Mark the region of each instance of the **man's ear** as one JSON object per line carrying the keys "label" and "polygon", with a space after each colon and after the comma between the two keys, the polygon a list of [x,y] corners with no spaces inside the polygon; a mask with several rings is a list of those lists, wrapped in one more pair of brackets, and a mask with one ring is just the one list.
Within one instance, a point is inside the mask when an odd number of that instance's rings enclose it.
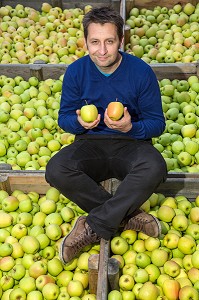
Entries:
{"label": "man's ear", "polygon": [[120,42],[120,47],[118,48],[122,48],[124,41],[124,36],[123,36]]}

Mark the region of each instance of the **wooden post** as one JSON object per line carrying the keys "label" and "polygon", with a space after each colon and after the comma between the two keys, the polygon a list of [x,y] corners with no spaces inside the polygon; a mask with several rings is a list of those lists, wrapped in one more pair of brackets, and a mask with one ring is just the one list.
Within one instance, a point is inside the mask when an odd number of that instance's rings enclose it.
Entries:
{"label": "wooden post", "polygon": [[98,272],[97,291],[97,295],[96,299],[99,300],[107,300],[108,288],[108,265],[110,246],[110,241],[109,241],[102,239],[101,240],[100,245],[99,264]]}
{"label": "wooden post", "polygon": [[114,258],[109,258],[108,263],[108,275],[109,289],[112,290],[119,290],[119,262]]}
{"label": "wooden post", "polygon": [[89,289],[91,294],[97,294],[97,288],[98,276],[99,258],[99,254],[94,254],[89,257],[88,263],[89,271],[88,269],[89,281]]}

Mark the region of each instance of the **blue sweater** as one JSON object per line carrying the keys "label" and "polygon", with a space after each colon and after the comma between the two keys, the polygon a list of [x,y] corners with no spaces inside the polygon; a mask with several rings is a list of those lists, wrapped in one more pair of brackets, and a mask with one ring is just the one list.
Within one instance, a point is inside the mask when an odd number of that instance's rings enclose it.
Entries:
{"label": "blue sweater", "polygon": [[[159,136],[165,130],[165,121],[162,109],[161,98],[160,92],[156,76],[149,65],[140,59],[124,52],[121,52],[122,60],[118,68],[108,77],[103,75],[92,61],[88,55],[81,58],[69,65],[64,76],[58,122],[59,126],[65,131],[75,134],[95,134],[122,135],[144,140]],[[103,120],[104,112],[110,102],[117,100],[121,102],[127,107],[132,119],[132,129],[126,133],[122,133],[116,130],[112,130],[106,126]],[[101,116],[100,124],[95,128],[91,130],[85,130],[77,120],[76,110],[81,108],[85,103],[85,99],[90,104],[96,105]]]}

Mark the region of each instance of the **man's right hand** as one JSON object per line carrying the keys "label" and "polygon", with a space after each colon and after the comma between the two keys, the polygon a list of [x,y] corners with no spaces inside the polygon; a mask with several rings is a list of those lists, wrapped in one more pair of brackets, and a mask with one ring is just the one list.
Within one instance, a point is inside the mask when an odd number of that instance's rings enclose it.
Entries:
{"label": "man's right hand", "polygon": [[101,116],[99,113],[97,119],[95,121],[91,122],[88,123],[88,122],[83,121],[80,114],[80,110],[76,110],[77,118],[79,122],[84,128],[88,130],[97,127],[100,121]]}

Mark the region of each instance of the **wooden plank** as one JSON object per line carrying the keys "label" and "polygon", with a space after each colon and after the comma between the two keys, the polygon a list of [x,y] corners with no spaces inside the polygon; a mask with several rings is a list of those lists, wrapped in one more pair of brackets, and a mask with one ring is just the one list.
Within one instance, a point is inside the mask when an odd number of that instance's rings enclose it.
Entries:
{"label": "wooden plank", "polygon": [[[30,64],[26,65],[22,64],[2,64],[0,67],[0,75],[4,75],[8,77],[12,77],[13,78],[17,76],[22,76],[26,81],[32,76],[36,76],[40,80],[45,80],[49,78],[55,79],[59,79],[60,76],[64,74],[68,66],[69,65],[63,64]],[[178,63],[150,64],[156,75],[159,80],[166,78],[173,79],[186,79],[192,75],[199,75],[199,62],[195,63]],[[125,34],[128,35],[128,28],[126,28]]]}
{"label": "wooden plank", "polygon": [[[177,197],[175,196],[183,195],[189,199],[190,201],[194,201],[195,199],[199,194],[199,174],[195,173],[174,173],[170,172],[168,175],[167,180],[163,183],[161,183],[155,192],[157,193],[161,193],[167,197],[168,196]],[[112,179],[112,185],[113,193],[115,192],[120,183],[120,181],[116,179]]]}
{"label": "wooden plank", "polygon": [[110,252],[109,254],[110,248],[110,241],[109,241],[102,239],[101,240],[100,245],[99,264],[98,276],[97,287],[97,292],[96,299],[99,300],[107,300],[108,290],[108,263]]}
{"label": "wooden plank", "polygon": [[26,172],[20,171],[14,171],[16,170],[11,171],[7,171],[1,170],[0,177],[1,189],[7,190],[8,185],[9,183],[9,188],[8,193],[12,192],[17,189],[21,190],[26,193],[33,191],[34,191],[40,194],[45,194],[50,187],[50,186],[46,181],[44,176],[45,172],[43,171],[24,171]]}
{"label": "wooden plank", "polygon": [[185,79],[185,80],[189,78],[192,75],[198,75],[199,64],[198,62],[196,63],[177,63],[151,64],[150,65],[154,71],[156,75],[159,80],[166,78],[173,79],[178,79],[180,80]]}
{"label": "wooden plank", "polygon": [[89,289],[91,294],[97,294],[97,287],[98,277],[99,259],[99,254],[95,254],[90,256],[88,261],[88,265],[89,271],[88,269],[89,283]]}

